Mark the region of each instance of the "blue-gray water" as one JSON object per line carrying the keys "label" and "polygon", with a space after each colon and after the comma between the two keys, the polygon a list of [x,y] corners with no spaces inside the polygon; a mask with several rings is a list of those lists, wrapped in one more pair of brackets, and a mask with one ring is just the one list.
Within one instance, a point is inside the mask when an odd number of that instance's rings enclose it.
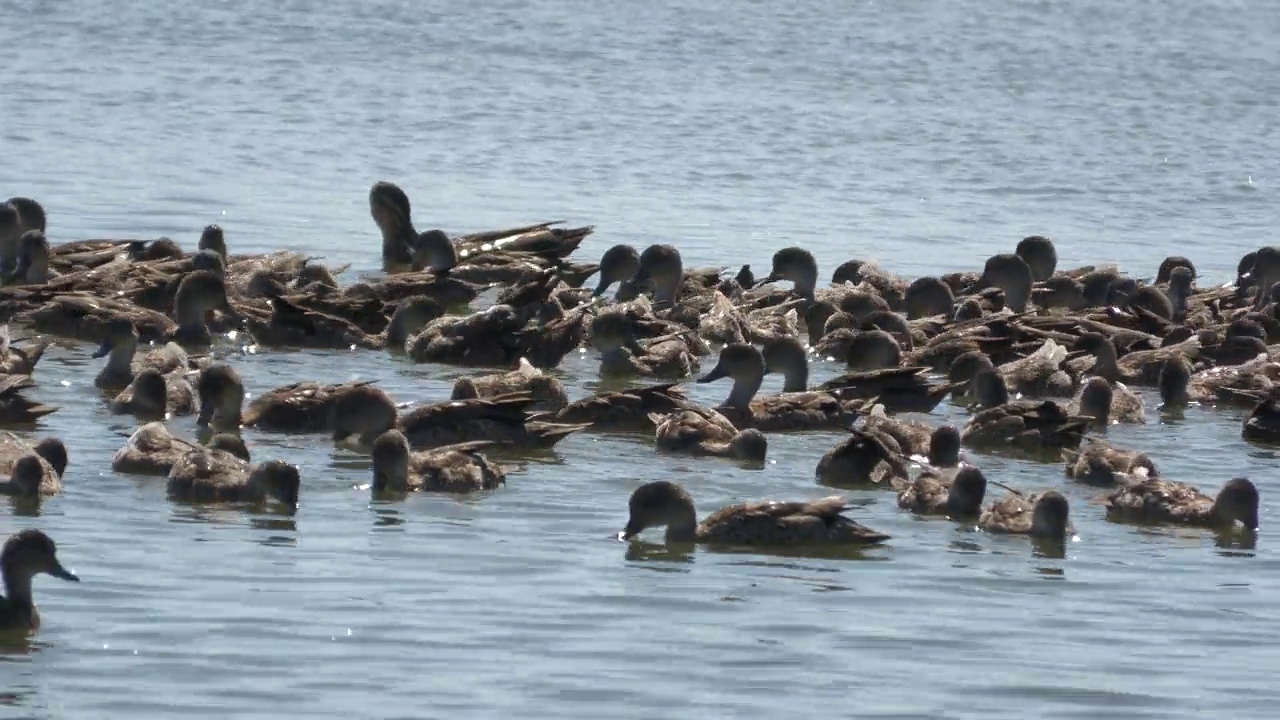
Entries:
{"label": "blue-gray water", "polygon": [[[1268,2],[1158,2],[751,2],[516,0],[480,4],[397,2],[178,3],[0,0],[0,196],[33,195],[47,206],[52,240],[169,235],[191,248],[203,224],[222,223],[236,252],[291,248],[354,265],[348,279],[376,268],[378,242],[365,197],[372,181],[394,179],[412,195],[418,224],[458,233],[558,218],[598,228],[579,253],[590,260],[615,243],[676,242],[690,265],[751,263],[761,271],[775,248],[796,243],[814,250],[825,274],[849,257],[873,257],[906,276],[973,268],[1029,233],[1054,236],[1064,266],[1109,260],[1148,277],[1166,254],[1188,254],[1208,280],[1229,280],[1240,254],[1274,240],[1279,172],[1280,16]],[[685,559],[631,554],[609,536],[625,522],[627,494],[641,482],[667,477],[687,484],[704,511],[738,499],[821,496],[812,468],[838,435],[774,436],[764,472],[715,461],[658,457],[647,439],[576,435],[490,496],[463,501],[432,496],[370,506],[367,461],[333,450],[324,438],[247,434],[255,454],[299,463],[305,481],[297,521],[233,512],[197,515],[164,499],[163,481],[113,475],[108,460],[134,425],[109,416],[94,392],[87,346],[52,350],[38,369],[37,397],[63,407],[39,431],[64,436],[74,454],[64,493],[31,519],[0,508],[0,533],[36,524],[50,533],[82,584],[36,581],[45,625],[30,650],[0,654],[0,717],[498,717],[779,717],[798,710],[850,717],[939,718],[1264,717],[1275,709],[1277,660],[1276,457],[1239,441],[1240,411],[1191,409],[1184,420],[1108,431],[1115,442],[1149,451],[1167,475],[1214,489],[1236,473],[1260,483],[1264,526],[1255,551],[1218,548],[1212,535],[1108,525],[1084,488],[1067,488],[1079,536],[1064,559],[1040,558],[1024,539],[992,537],[899,513],[890,494],[856,493],[858,519],[895,537],[860,561],[699,552]],[[364,352],[268,354],[235,360],[253,393],[300,379],[377,378],[399,400],[442,399],[458,369],[413,365]],[[993,478],[1024,489],[1064,484],[1061,468],[971,456]],[[570,356],[562,370],[576,397],[595,385],[591,354]],[[714,400],[725,387],[696,386],[695,398]]]}

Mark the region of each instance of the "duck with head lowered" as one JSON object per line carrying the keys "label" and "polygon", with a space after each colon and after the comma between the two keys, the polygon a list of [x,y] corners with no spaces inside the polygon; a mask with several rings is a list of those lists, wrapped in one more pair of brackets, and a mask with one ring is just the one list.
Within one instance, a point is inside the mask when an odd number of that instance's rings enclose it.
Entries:
{"label": "duck with head lowered", "polygon": [[970,419],[961,436],[964,443],[974,448],[1013,450],[1034,455],[1045,449],[1074,448],[1079,446],[1092,421],[1091,417],[1071,415],[1064,407],[1052,401],[1011,401],[1002,376],[993,369],[983,369],[976,374],[973,381],[974,391],[981,409]]}

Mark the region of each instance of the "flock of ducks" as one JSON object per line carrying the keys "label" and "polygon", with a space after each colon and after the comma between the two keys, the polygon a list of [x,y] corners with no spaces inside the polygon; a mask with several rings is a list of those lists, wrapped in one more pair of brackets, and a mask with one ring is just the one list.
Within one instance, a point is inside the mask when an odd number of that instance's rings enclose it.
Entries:
{"label": "flock of ducks", "polygon": [[[50,336],[97,344],[102,366],[95,379],[113,413],[134,415],[143,423],[111,460],[116,472],[164,477],[175,502],[250,504],[292,513],[299,503],[301,477],[293,464],[251,458],[239,430],[327,434],[336,442],[369,456],[374,494],[483,492],[501,487],[508,469],[485,455],[496,447],[542,450],[577,432],[649,433],[659,452],[721,457],[752,466],[764,463],[771,433],[835,428],[845,436],[816,463],[816,478],[827,487],[894,491],[903,511],[947,516],[985,530],[1061,541],[1072,534],[1068,500],[1054,489],[1028,494],[1006,488],[961,459],[961,448],[1063,463],[1070,479],[1102,488],[1098,500],[1111,520],[1253,530],[1258,526],[1259,491],[1247,478],[1230,479],[1214,496],[1164,477],[1146,454],[1114,446],[1093,435],[1111,423],[1145,423],[1144,407],[1130,385],[1158,388],[1164,413],[1192,403],[1243,403],[1253,408],[1241,432],[1248,441],[1280,441],[1280,361],[1270,358],[1280,340],[1280,248],[1263,248],[1242,258],[1234,285],[1198,289],[1194,264],[1179,256],[1162,261],[1153,282],[1141,282],[1105,266],[1060,271],[1053,242],[1036,235],[987,260],[982,270],[907,281],[869,262],[844,262],[823,287],[813,254],[796,246],[776,252],[768,276],[757,280],[751,269],[687,268],[673,245],[613,246],[594,264],[568,260],[593,228],[564,229],[549,223],[461,237],[414,228],[408,196],[391,182],[376,182],[369,194],[370,212],[381,234],[385,277],[339,286],[337,269],[295,253],[230,255],[222,228],[208,225],[191,253],[169,240],[48,243],[44,208],[27,197],[0,203],[0,317],[34,334],[23,342],[0,333],[0,424],[29,427],[56,409],[25,397]],[[663,526],[667,543],[698,542],[740,546],[869,545],[889,538],[849,518],[844,498],[736,504],[699,519],[689,492],[661,479],[634,490],[621,540]],[[377,348],[419,361],[505,370],[457,380],[449,400],[401,406],[372,382],[302,382],[262,392],[245,405],[245,387],[225,348],[249,344],[262,348]],[[49,537],[34,528],[10,537],[0,552],[5,594],[0,600],[0,627],[38,628],[31,578],[42,572],[73,582]],[[0,492],[29,503],[59,492],[69,450],[55,437],[32,444],[8,431],[0,436]],[[599,352],[601,375],[651,379],[648,385],[572,400],[549,370],[585,343]],[[929,412],[948,397],[973,409],[964,427],[933,427],[898,415]],[[690,401],[678,384],[700,373],[697,383],[727,382],[726,401],[712,408]],[[844,360],[847,372],[812,388],[807,371],[815,356]],[[197,439],[175,437],[164,420],[196,414]],[[497,301],[481,311],[467,307],[481,292],[497,286]],[[759,394],[766,374],[785,378],[781,394]],[[988,485],[1004,487],[1008,494],[988,503]]]}

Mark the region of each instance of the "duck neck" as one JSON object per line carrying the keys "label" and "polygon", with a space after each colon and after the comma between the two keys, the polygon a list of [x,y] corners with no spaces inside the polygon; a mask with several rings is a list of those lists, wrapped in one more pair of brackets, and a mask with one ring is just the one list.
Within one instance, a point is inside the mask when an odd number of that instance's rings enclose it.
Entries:
{"label": "duck neck", "polygon": [[1175,318],[1185,317],[1187,313],[1187,294],[1183,288],[1170,286],[1166,294],[1171,303]]}
{"label": "duck neck", "polygon": [[735,378],[733,386],[725,404],[730,407],[743,412],[748,411],[751,403],[762,384],[762,378],[758,376],[744,377]]}
{"label": "duck neck", "polygon": [[685,504],[668,524],[665,537],[668,542],[693,542],[697,535],[697,522],[696,511],[692,504]]}
{"label": "duck neck", "polygon": [[682,273],[675,273],[671,275],[663,274],[652,278],[654,302],[660,304],[664,303],[674,307],[678,296],[682,279]]}
{"label": "duck neck", "polygon": [[30,259],[30,263],[26,273],[25,281],[29,284],[43,284],[48,281],[49,271],[48,267],[49,263],[48,256],[43,253],[34,253]]}
{"label": "duck neck", "polygon": [[132,363],[136,349],[136,343],[130,342],[123,342],[114,346],[108,355],[107,362],[104,370],[104,374],[115,377],[124,377],[132,375]]}
{"label": "duck neck", "polygon": [[807,363],[801,359],[790,364],[784,371],[784,385],[783,392],[803,392],[807,390],[808,378],[808,370]]}
{"label": "duck neck", "polygon": [[10,606],[26,610],[35,609],[32,594],[32,577],[28,574],[4,566],[3,571],[3,580],[5,591],[5,596]]}
{"label": "duck neck", "polygon": [[1094,353],[1096,360],[1094,371],[1099,375],[1109,380],[1114,381],[1118,378],[1119,373],[1116,350],[1112,342],[1108,340],[1107,342],[1101,343]]}
{"label": "duck neck", "polygon": [[805,300],[812,302],[815,300],[817,281],[816,269],[811,272],[806,268],[797,275],[793,281],[794,284],[793,289],[795,293]]}

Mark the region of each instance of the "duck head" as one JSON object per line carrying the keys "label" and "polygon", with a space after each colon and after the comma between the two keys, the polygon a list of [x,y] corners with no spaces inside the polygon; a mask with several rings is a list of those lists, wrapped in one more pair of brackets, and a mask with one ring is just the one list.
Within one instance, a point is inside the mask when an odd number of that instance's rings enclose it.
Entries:
{"label": "duck head", "polygon": [[69,462],[69,454],[66,445],[59,439],[55,437],[42,438],[33,448],[33,451],[45,460],[54,470],[58,476],[62,477]]}
{"label": "duck head", "polygon": [[40,486],[44,478],[44,461],[34,453],[27,453],[16,460],[11,467],[8,484],[18,496],[36,498],[40,492]]}
{"label": "duck head", "polygon": [[786,280],[793,282],[796,294],[807,300],[814,300],[818,275],[817,263],[811,252],[799,247],[789,247],[776,251],[772,258],[771,273],[756,284],[761,285]]}
{"label": "duck head", "polygon": [[373,474],[372,491],[376,493],[387,492],[405,492],[408,488],[410,449],[407,439],[399,430],[392,429],[380,434],[374,441],[372,448],[372,468]]}
{"label": "duck head", "polygon": [[225,277],[225,263],[223,256],[212,250],[206,249],[198,251],[192,255],[192,270],[202,270],[211,272],[220,277]]}
{"label": "duck head", "polygon": [[980,371],[993,370],[994,365],[989,356],[979,350],[971,350],[963,353],[956,357],[948,371],[948,383],[968,383],[956,389],[958,394],[975,394],[974,380]]}
{"label": "duck head", "polygon": [[164,418],[167,410],[167,386],[164,376],[153,369],[144,369],[135,375],[131,383],[121,394],[116,403],[128,406],[126,411],[144,418],[153,419]]}
{"label": "duck head", "polygon": [[1034,281],[1031,269],[1025,260],[1017,254],[998,254],[989,258],[985,263],[982,278],[982,285],[998,287],[1005,293],[1007,307],[1016,313],[1025,312],[1031,296]]}
{"label": "duck head", "polygon": [[854,317],[859,323],[872,314],[883,311],[887,312],[891,310],[887,301],[877,293],[854,290],[845,294],[840,299],[839,308],[841,312],[846,313]]}
{"label": "duck head", "polygon": [[200,251],[210,250],[220,256],[224,263],[228,261],[228,251],[223,229],[218,224],[210,224],[203,229],[196,248]]}
{"label": "duck head", "polygon": [[196,423],[201,427],[213,426],[234,431],[239,429],[245,392],[241,378],[235,369],[224,363],[216,363],[207,367],[200,373],[196,386],[200,407]]}
{"label": "duck head", "polygon": [[603,295],[614,282],[624,283],[633,279],[640,270],[640,256],[633,246],[625,244],[618,244],[608,249],[601,258],[598,269],[599,281],[591,296],[596,297]]}
{"label": "duck head", "polygon": [[1009,403],[1009,393],[1003,376],[994,368],[984,368],[977,371],[974,375],[971,382],[972,392],[980,408],[987,409],[1003,405]]}
{"label": "duck head", "polygon": [[1185,268],[1189,271],[1192,281],[1197,276],[1195,266],[1188,258],[1180,256],[1171,256],[1164,259],[1161,263],[1158,269],[1155,284],[1161,284],[1171,282],[1173,269],[1180,267]]}
{"label": "duck head", "polygon": [[766,368],[765,362],[761,352],[751,345],[743,343],[732,343],[722,348],[716,366],[709,372],[697,380],[698,383],[708,383],[729,376],[734,382],[733,387],[725,404],[741,411],[746,411],[762,383]]}
{"label": "duck head", "polygon": [[780,373],[785,376],[783,392],[802,392],[808,389],[808,356],[804,348],[796,338],[788,337],[779,337],[766,340],[763,344],[761,353],[765,361],[765,373]]}
{"label": "duck head", "polygon": [[226,452],[247,462],[251,460],[250,454],[246,445],[242,438],[232,433],[218,433],[209,439],[207,447],[211,449],[220,450]]}
{"label": "duck head", "polygon": [[1072,276],[1060,275],[1047,279],[1033,290],[1033,297],[1037,305],[1046,308],[1063,308],[1073,311],[1084,310],[1088,305],[1083,284]]}
{"label": "duck head", "polygon": [[757,429],[749,428],[740,431],[728,444],[728,454],[738,460],[751,463],[763,463],[767,457],[768,445],[766,435]]}
{"label": "duck head", "polygon": [[1094,425],[1104,427],[1110,422],[1110,413],[1114,393],[1111,383],[1104,378],[1095,376],[1087,381],[1081,391],[1080,408],[1080,415],[1092,417]]}
{"label": "duck head", "polygon": [[139,340],[139,335],[133,323],[125,318],[114,318],[107,323],[102,341],[98,349],[92,353],[92,358],[97,359],[109,356],[107,364],[108,368],[121,374],[126,375],[131,372],[131,366]]}
{"label": "duck head", "polygon": [[266,496],[274,499],[292,509],[296,509],[298,505],[300,486],[300,475],[297,467],[278,460],[270,460],[253,466],[249,474],[248,482],[261,488]]}
{"label": "duck head", "polygon": [[387,327],[386,347],[390,350],[403,353],[408,339],[417,334],[432,321],[444,316],[445,310],[438,302],[426,296],[420,296],[401,301],[394,311]]}
{"label": "duck head", "polygon": [[631,319],[621,312],[607,311],[599,314],[592,322],[590,333],[592,346],[598,350],[605,361],[613,361],[626,349],[636,356],[643,356],[645,352],[636,339]]}
{"label": "duck head", "polygon": [[1085,352],[1094,356],[1096,360],[1093,370],[1098,375],[1109,379],[1118,378],[1119,371],[1117,364],[1118,358],[1116,349],[1112,340],[1106,336],[1095,332],[1085,332],[1075,342],[1074,350]]}
{"label": "duck head", "polygon": [[445,276],[459,263],[457,249],[453,241],[444,231],[437,229],[422,232],[418,237],[412,256],[412,266],[415,270],[426,269],[439,276]]}
{"label": "duck head", "polygon": [[15,267],[12,281],[16,284],[43,284],[48,281],[49,271],[49,258],[50,246],[43,230],[28,230],[22,234],[18,241]]}
{"label": "duck head", "polygon": [[672,305],[676,303],[683,278],[683,265],[679,250],[670,244],[654,244],[646,248],[641,254],[639,260],[639,267],[631,282],[637,286],[647,283],[652,286],[654,301],[656,305]]}
{"label": "duck head", "polygon": [[804,314],[807,339],[810,346],[816,346],[826,332],[826,322],[837,312],[837,308],[831,303],[826,301],[818,301],[810,303]]}
{"label": "duck head", "polygon": [[928,456],[928,463],[935,467],[953,467],[959,464],[959,457],[961,446],[961,437],[959,431],[952,425],[941,425],[931,432]]}
{"label": "duck head", "polygon": [[904,293],[903,306],[908,320],[911,320],[939,315],[945,316],[950,315],[955,304],[954,293],[950,285],[936,277],[921,277],[912,282]]}
{"label": "duck head", "polygon": [[332,437],[335,442],[351,443],[363,447],[375,441],[377,437],[396,426],[398,412],[394,402],[382,389],[371,385],[362,385],[343,393],[333,405],[329,424],[332,429]]}
{"label": "duck head", "polygon": [[1280,280],[1280,247],[1270,246],[1257,250],[1254,256],[1252,267],[1248,274],[1254,286],[1258,288],[1255,303],[1255,309],[1259,309],[1265,305],[1268,300],[1267,289]]}
{"label": "duck head", "polygon": [[979,514],[985,495],[987,480],[981,470],[972,466],[965,466],[958,471],[948,491],[948,505],[951,513],[957,516],[975,516]]}
{"label": "duck head", "polygon": [[226,286],[223,278],[207,270],[197,270],[187,274],[179,284],[174,301],[174,313],[178,326],[175,338],[182,344],[209,344],[211,337],[207,324],[207,316],[211,311],[219,310],[234,318],[239,318],[238,314],[230,304],[227,297]]}
{"label": "duck head", "polygon": [[682,487],[668,481],[654,481],[641,486],[632,493],[629,502],[629,519],[624,529],[618,535],[619,540],[628,540],[653,527],[667,527],[667,541],[691,541],[695,538],[697,523],[696,512],[692,498]]}
{"label": "duck head", "polygon": [[1218,493],[1213,506],[1213,514],[1225,524],[1240,522],[1248,530],[1256,530],[1259,526],[1259,494],[1255,485],[1248,478],[1239,477],[1228,481]]}
{"label": "duck head", "polygon": [[897,367],[902,363],[902,354],[901,347],[895,338],[887,331],[880,329],[872,329],[857,332],[850,339],[846,361],[849,369],[856,372],[862,372]]}
{"label": "duck head", "polygon": [[983,317],[984,311],[980,302],[971,298],[957,305],[951,319],[956,322],[960,322],[979,319]]}
{"label": "duck head", "polygon": [[905,317],[899,313],[888,310],[879,310],[862,317],[860,325],[862,330],[880,329],[890,334],[903,347],[909,350],[913,348],[913,340],[910,326]]}
{"label": "duck head", "polygon": [[1058,540],[1064,539],[1068,533],[1069,523],[1069,505],[1067,499],[1056,491],[1051,490],[1044,493],[1038,498],[1033,509],[1032,525],[1030,534],[1034,536]]}
{"label": "duck head", "polygon": [[60,563],[54,541],[38,529],[28,529],[19,532],[9,538],[0,551],[0,564],[7,589],[7,598],[10,602],[31,605],[30,592],[31,581],[35,575],[43,573],[66,581],[79,582],[79,578]]}
{"label": "duck head", "polygon": [[1058,259],[1055,246],[1052,240],[1043,236],[1029,236],[1020,241],[1015,248],[1015,254],[1024,260],[1030,269],[1034,281],[1040,282],[1050,279],[1055,271]]}

